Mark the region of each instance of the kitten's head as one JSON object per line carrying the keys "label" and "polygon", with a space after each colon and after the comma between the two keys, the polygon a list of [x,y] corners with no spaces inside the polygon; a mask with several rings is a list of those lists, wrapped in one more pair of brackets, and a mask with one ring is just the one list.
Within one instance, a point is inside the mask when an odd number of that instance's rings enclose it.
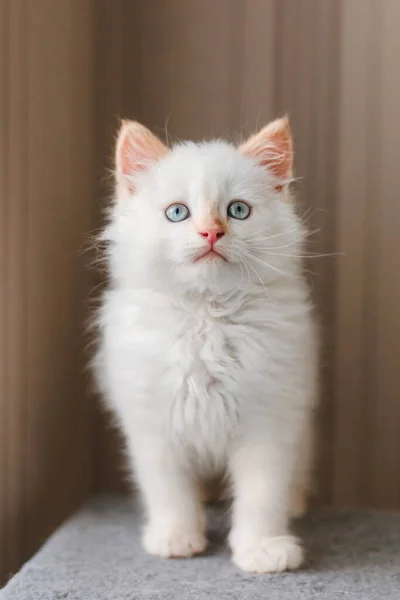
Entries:
{"label": "kitten's head", "polygon": [[291,202],[288,187],[292,174],[292,141],[288,121],[284,118],[271,123],[238,147],[222,141],[214,141],[198,144],[187,142],[168,148],[146,128],[135,122],[124,122],[120,131],[116,151],[116,200],[105,236],[110,242],[111,275],[123,285],[190,291],[224,291],[268,283],[279,277],[292,276],[298,269],[297,258],[304,232]]}

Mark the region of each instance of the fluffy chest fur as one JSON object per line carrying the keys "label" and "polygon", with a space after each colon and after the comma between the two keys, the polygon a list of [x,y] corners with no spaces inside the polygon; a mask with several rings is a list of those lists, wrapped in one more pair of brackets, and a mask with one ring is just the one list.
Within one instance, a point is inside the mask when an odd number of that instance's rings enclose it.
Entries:
{"label": "fluffy chest fur", "polygon": [[104,336],[100,368],[109,399],[118,398],[115,408],[129,428],[150,428],[170,437],[173,443],[185,445],[188,452],[219,462],[223,461],[230,445],[250,421],[252,430],[260,426],[264,429],[274,427],[278,412],[282,418],[288,410],[295,411],[294,403],[301,401],[297,388],[306,386],[307,356],[311,338],[308,323],[308,306],[300,289],[288,291],[285,287],[253,294],[232,293],[221,298],[171,297],[148,290],[109,292],[101,314]]}

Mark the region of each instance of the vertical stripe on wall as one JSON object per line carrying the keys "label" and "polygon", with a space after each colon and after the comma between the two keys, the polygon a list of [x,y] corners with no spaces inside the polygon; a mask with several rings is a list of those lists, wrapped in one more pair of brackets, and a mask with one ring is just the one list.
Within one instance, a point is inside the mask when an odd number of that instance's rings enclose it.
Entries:
{"label": "vertical stripe on wall", "polygon": [[398,108],[400,101],[399,48],[398,29],[400,22],[400,7],[396,0],[380,3],[370,0],[355,0],[341,3],[341,34],[337,50],[340,56],[339,107],[338,187],[335,205],[337,228],[337,247],[345,253],[345,258],[338,263],[335,284],[337,318],[334,333],[336,340],[335,369],[334,503],[341,505],[370,505],[380,507],[400,507],[400,481],[398,465],[400,456],[399,367],[400,313],[399,265],[400,239],[396,232],[400,225],[399,201],[400,173],[398,167],[400,140],[400,118]]}
{"label": "vertical stripe on wall", "polygon": [[0,315],[0,484],[0,539],[1,579],[13,572],[91,489],[91,408],[85,399],[83,322],[91,276],[83,263],[82,251],[86,233],[92,229],[93,190],[93,80],[94,76],[93,33],[93,3],[89,0],[65,2],[50,0],[1,0],[0,107],[0,187],[1,274]]}
{"label": "vertical stripe on wall", "polygon": [[[0,297],[0,582],[2,581],[6,568],[6,562],[9,552],[7,542],[8,535],[6,529],[7,516],[6,507],[7,500],[6,489],[6,482],[8,469],[6,449],[7,413],[8,403],[6,402],[7,388],[6,341],[7,334],[6,327],[6,296],[3,282]],[[0,199],[7,198],[7,178],[7,157],[8,121],[7,117],[8,97],[7,99],[8,89],[5,84],[8,78],[8,3],[3,0],[0,4]],[[7,266],[6,239],[7,225],[7,214],[8,204],[4,200],[0,202],[0,281],[6,282]]]}

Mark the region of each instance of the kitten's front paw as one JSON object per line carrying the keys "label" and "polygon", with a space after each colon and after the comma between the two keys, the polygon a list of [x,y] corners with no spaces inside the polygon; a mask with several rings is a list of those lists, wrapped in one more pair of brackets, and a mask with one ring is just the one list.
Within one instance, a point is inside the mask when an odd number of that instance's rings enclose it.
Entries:
{"label": "kitten's front paw", "polygon": [[201,553],[206,549],[207,541],[202,531],[185,528],[182,524],[169,527],[156,527],[150,524],[144,533],[143,544],[146,551],[150,554],[166,558],[179,558],[190,557]]}
{"label": "kitten's front paw", "polygon": [[296,538],[289,535],[277,537],[261,537],[251,544],[247,544],[242,548],[237,546],[233,548],[233,562],[239,567],[245,571],[256,573],[266,573],[279,572],[287,570],[293,570],[299,568],[303,561],[303,551]]}

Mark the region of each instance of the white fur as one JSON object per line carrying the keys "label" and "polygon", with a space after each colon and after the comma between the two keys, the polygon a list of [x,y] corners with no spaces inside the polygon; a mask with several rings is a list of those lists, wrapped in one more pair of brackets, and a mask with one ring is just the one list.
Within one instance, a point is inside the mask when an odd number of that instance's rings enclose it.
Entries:
{"label": "white fur", "polygon": [[[205,516],[198,491],[200,478],[224,473],[231,484],[234,497],[230,541],[234,561],[245,570],[263,572],[297,568],[303,557],[298,541],[288,533],[289,509],[298,510],[308,486],[312,411],[316,395],[316,342],[308,293],[301,269],[302,243],[306,233],[285,191],[277,192],[269,172],[226,142],[188,143],[175,147],[164,157],[134,179],[135,195],[120,183],[103,239],[109,241],[109,268],[111,281],[99,314],[100,343],[95,366],[107,404],[114,412],[125,435],[130,458],[147,507],[148,521],[144,534],[145,549],[160,556],[189,556],[205,550]],[[230,231],[217,244],[229,261],[213,260],[193,263],[193,257],[204,249],[207,243],[195,230],[195,224],[211,207],[225,217],[227,206],[232,199],[244,199],[254,207],[249,220],[230,220]],[[193,217],[181,223],[170,223],[163,212],[173,202],[186,202]]]}

